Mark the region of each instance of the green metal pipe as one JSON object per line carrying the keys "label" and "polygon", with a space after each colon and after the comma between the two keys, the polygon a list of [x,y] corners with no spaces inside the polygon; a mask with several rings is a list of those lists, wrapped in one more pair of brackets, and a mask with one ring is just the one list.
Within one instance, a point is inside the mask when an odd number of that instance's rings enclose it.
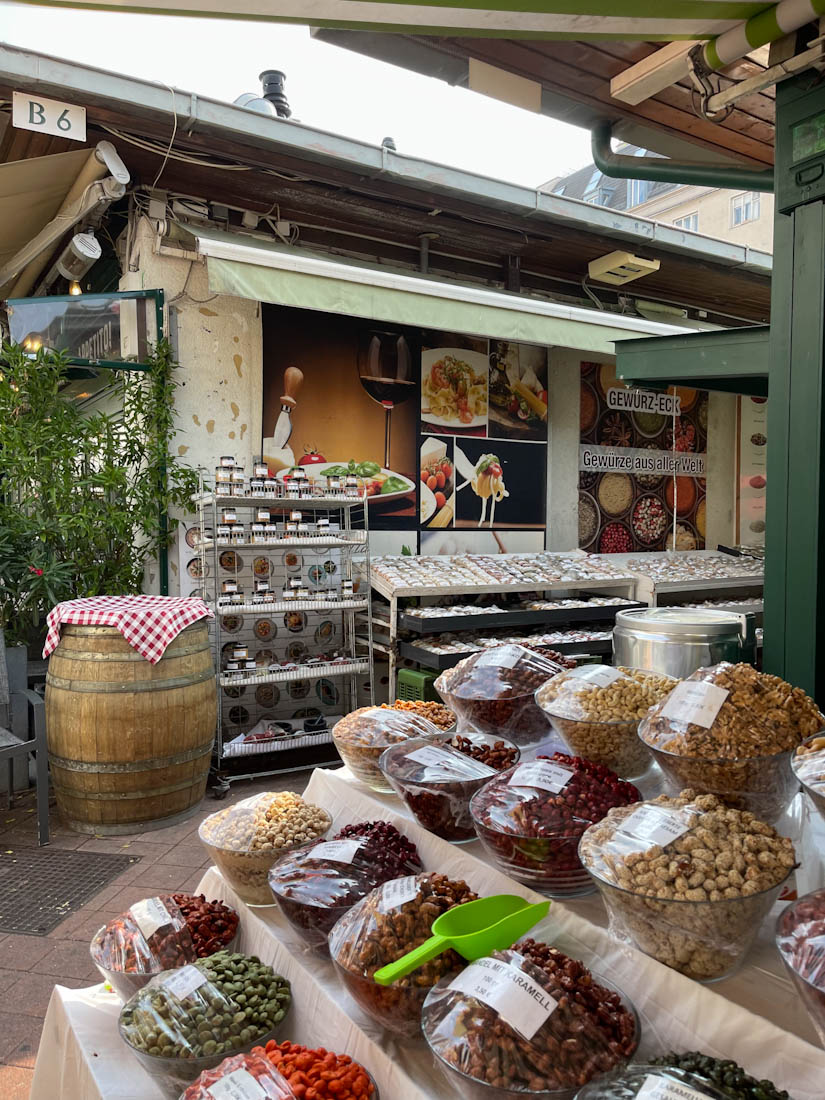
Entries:
{"label": "green metal pipe", "polygon": [[596,124],[591,131],[591,147],[594,164],[604,175],[619,179],[634,179],[677,184],[690,184],[727,189],[774,192],[774,169],[752,169],[701,162],[681,162],[666,158],[628,156],[614,152],[611,147],[612,123],[606,120]]}

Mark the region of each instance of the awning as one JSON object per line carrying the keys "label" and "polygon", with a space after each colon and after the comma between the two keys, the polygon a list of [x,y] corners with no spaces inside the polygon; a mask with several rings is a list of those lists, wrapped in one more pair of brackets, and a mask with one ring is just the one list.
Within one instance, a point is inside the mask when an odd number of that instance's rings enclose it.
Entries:
{"label": "awning", "polygon": [[[82,148],[74,151],[0,164],[0,269],[4,268],[22,249],[32,241],[61,210],[69,197],[80,194],[87,184],[105,175],[107,170],[104,164],[95,160],[94,150]],[[11,283],[0,287],[0,299],[12,290]]]}
{"label": "awning", "polygon": [[189,226],[185,230],[197,239],[198,252],[207,257],[209,284],[211,291],[259,301],[416,327],[540,345],[567,347],[595,354],[614,354],[614,341],[646,335],[666,336],[690,332],[690,328],[561,305],[519,295],[493,291],[361,265],[340,263],[295,248],[285,248],[249,237]]}

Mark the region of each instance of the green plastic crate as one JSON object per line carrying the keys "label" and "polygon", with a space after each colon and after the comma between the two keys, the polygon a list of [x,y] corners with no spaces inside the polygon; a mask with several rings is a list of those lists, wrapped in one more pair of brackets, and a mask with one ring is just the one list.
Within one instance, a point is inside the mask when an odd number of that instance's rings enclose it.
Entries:
{"label": "green plastic crate", "polygon": [[434,687],[434,682],[436,678],[436,673],[432,672],[404,668],[398,671],[396,686],[397,698],[406,701],[425,700],[440,701],[440,697]]}

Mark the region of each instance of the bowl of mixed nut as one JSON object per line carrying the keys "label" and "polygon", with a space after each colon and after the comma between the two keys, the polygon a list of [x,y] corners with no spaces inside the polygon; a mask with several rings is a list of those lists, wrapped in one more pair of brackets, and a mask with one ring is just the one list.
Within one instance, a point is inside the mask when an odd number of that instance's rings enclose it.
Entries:
{"label": "bowl of mixed nut", "polygon": [[322,837],[327,833],[332,823],[330,815],[322,808],[306,802],[298,795],[291,792],[266,792],[242,801],[207,817],[199,826],[199,838],[226,880],[242,900],[253,906],[275,905],[268,883],[269,871],[278,858],[290,849]]}
{"label": "bowl of mixed nut", "polygon": [[[635,1052],[641,1039],[637,1012],[623,994],[603,978],[592,974],[583,964],[542,943],[529,939],[470,964],[456,977],[444,979],[428,992],[422,1013],[423,1031],[436,1063],[448,1081],[467,1100],[518,1100],[527,1097],[572,1100],[580,1087],[596,1075],[625,1064]],[[514,985],[524,994],[523,1001],[506,995]]]}
{"label": "bowl of mixed nut", "polygon": [[455,730],[457,721],[456,716],[449,708],[434,700],[404,700],[398,699],[391,703],[381,704],[382,709],[390,709],[412,713],[436,726],[440,730],[445,733],[450,733]]}
{"label": "bowl of mixed nut", "polygon": [[825,718],[807,694],[773,675],[762,673],[747,664],[721,663],[706,669],[700,669],[682,682],[642,720],[638,733],[676,789],[687,788],[715,794],[735,808],[752,811],[761,821],[775,823],[788,808],[800,784],[791,767],[791,754],[803,740],[825,727]]}
{"label": "bowl of mixed nut", "polygon": [[706,982],[728,977],[741,963],[797,861],[792,842],[748,812],[728,807],[715,796],[685,790],[676,799],[663,795],[635,806],[615,808],[583,834],[578,850],[583,864],[592,876],[605,902],[615,934],[660,962],[695,980]]}
{"label": "bowl of mixed nut", "polygon": [[419,824],[443,839],[457,843],[474,840],[476,835],[469,807],[472,796],[497,773],[514,765],[520,759],[520,750],[511,742],[484,734],[475,733],[469,736],[458,735],[439,744],[419,739],[391,746],[380,757],[379,766],[394,790],[410,810]]}
{"label": "bowl of mixed nut", "polygon": [[358,708],[338,721],[332,729],[333,742],[343,761],[356,778],[373,790],[383,793],[392,793],[392,788],[379,765],[380,756],[390,746],[418,739],[441,741],[446,737],[446,732],[415,712],[377,706]]}
{"label": "bowl of mixed nut", "polygon": [[598,665],[587,665],[560,673],[536,690],[536,703],[548,716],[554,730],[564,741],[572,753],[603,765],[625,778],[634,778],[644,774],[652,762],[651,751],[637,736],[639,722],[655,704],[670,694],[677,682],[671,677],[647,671]]}
{"label": "bowl of mixed nut", "polygon": [[475,831],[486,852],[501,871],[535,890],[557,897],[568,897],[591,892],[594,884],[579,858],[578,847],[581,836],[592,823],[601,819],[612,807],[629,805],[642,799],[638,789],[601,765],[562,753],[556,753],[549,757],[541,756],[500,773],[477,791],[470,804]]}

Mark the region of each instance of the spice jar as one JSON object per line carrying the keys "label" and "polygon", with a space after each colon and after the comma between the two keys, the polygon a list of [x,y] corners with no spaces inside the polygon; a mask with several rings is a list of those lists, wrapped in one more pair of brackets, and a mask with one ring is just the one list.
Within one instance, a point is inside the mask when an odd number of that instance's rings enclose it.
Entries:
{"label": "spice jar", "polygon": [[230,602],[234,604],[242,604],[245,598],[242,589],[238,589],[230,595]]}
{"label": "spice jar", "polygon": [[219,540],[224,539],[230,539],[232,529],[230,525],[219,524],[217,527],[217,537]]}
{"label": "spice jar", "polygon": [[232,657],[234,661],[245,660],[249,657],[248,644],[235,644],[232,648]]}
{"label": "spice jar", "polygon": [[271,514],[269,508],[255,508],[255,522],[263,524],[269,524],[271,519]]}
{"label": "spice jar", "polygon": [[269,475],[269,470],[266,462],[259,462],[257,461],[253,463],[252,473],[254,477],[259,478],[267,479]]}
{"label": "spice jar", "polygon": [[236,523],[231,527],[230,534],[230,541],[233,543],[243,543],[245,539],[245,527],[243,523]]}
{"label": "spice jar", "polygon": [[222,509],[220,524],[224,526],[229,525],[234,525],[238,522],[237,513],[234,509]]}
{"label": "spice jar", "polygon": [[231,470],[222,466],[215,467],[214,476],[215,484],[218,489],[224,486],[231,485]]}
{"label": "spice jar", "polygon": [[266,529],[264,524],[260,523],[253,523],[251,527],[252,542],[257,543],[265,541],[265,535]]}
{"label": "spice jar", "polygon": [[221,590],[223,594],[231,594],[238,591],[238,583],[235,579],[221,581]]}
{"label": "spice jar", "polygon": [[279,537],[278,526],[274,523],[270,522],[265,525],[265,533],[267,541],[271,542],[273,541],[277,541]]}
{"label": "spice jar", "polygon": [[277,495],[278,487],[278,481],[274,478],[268,477],[264,479],[264,494],[273,496]]}
{"label": "spice jar", "polygon": [[264,479],[253,477],[250,480],[250,494],[254,496],[263,495],[264,489]]}

